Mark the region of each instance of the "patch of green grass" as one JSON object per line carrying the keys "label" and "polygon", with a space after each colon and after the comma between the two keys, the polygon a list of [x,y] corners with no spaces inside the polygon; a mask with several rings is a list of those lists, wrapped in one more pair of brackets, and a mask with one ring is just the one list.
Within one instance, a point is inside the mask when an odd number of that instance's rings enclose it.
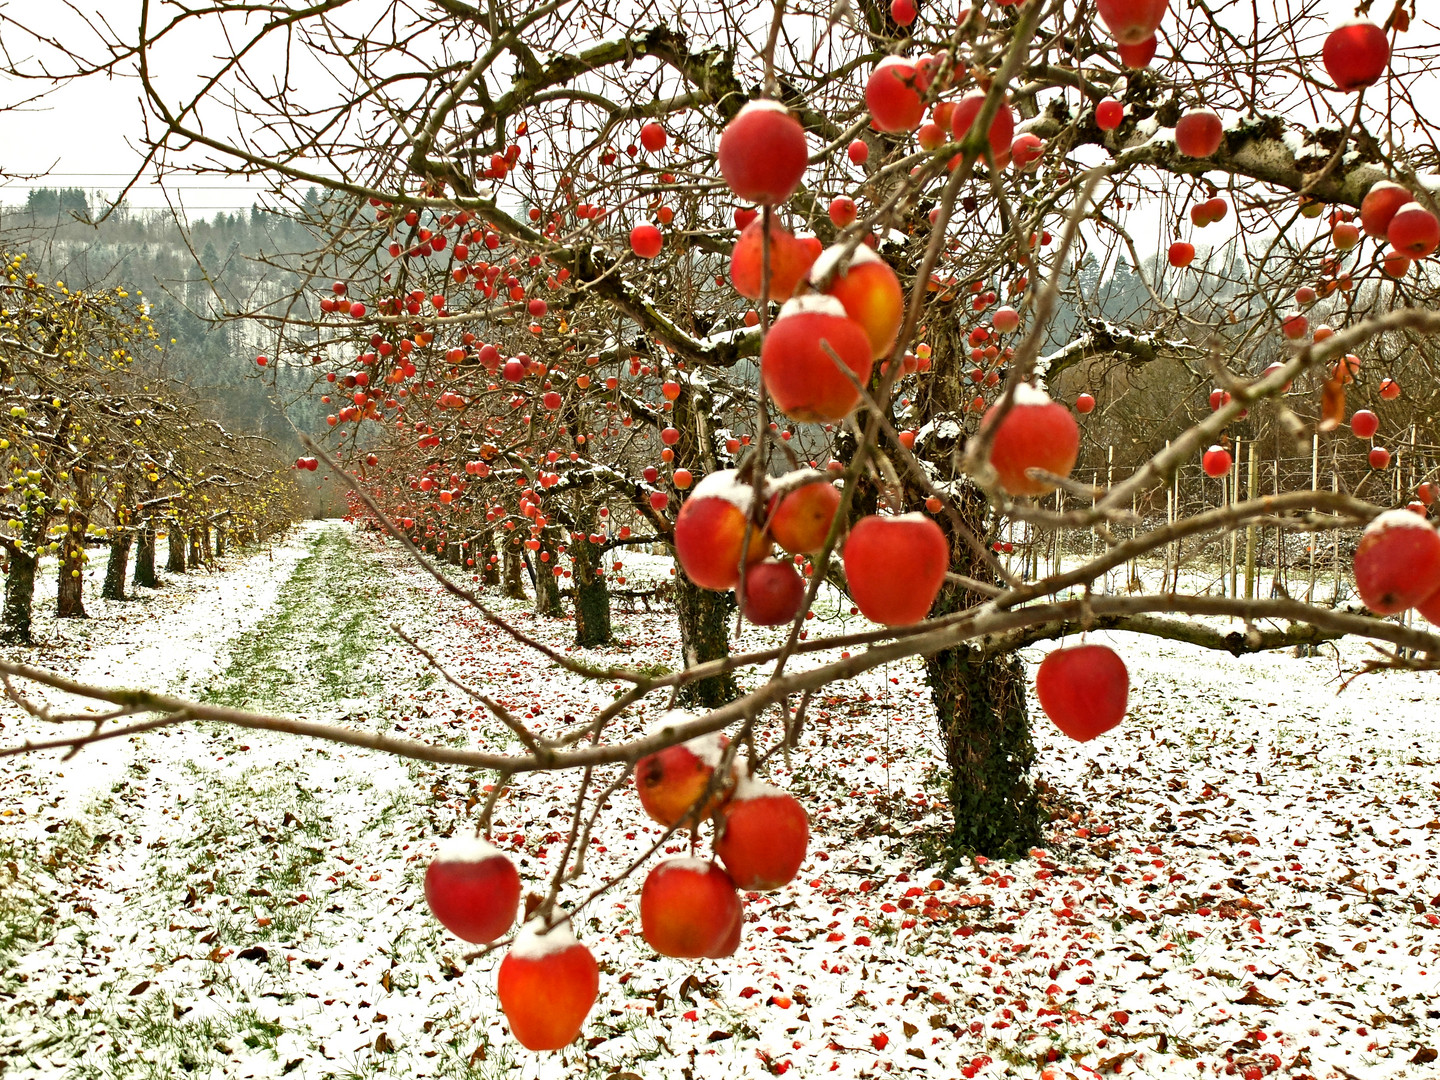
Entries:
{"label": "patch of green grass", "polygon": [[295,707],[298,699],[331,704],[354,695],[354,672],[374,649],[385,626],[388,609],[383,599],[392,584],[376,561],[363,556],[346,530],[326,529],[311,539],[309,552],[279,591],[273,611],[262,623],[233,641],[230,665],[204,693],[202,701],[232,707],[264,708]]}

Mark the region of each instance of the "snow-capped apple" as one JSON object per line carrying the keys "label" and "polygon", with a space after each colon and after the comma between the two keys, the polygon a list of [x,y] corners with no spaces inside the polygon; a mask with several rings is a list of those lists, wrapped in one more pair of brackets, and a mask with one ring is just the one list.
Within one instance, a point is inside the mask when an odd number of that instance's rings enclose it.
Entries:
{"label": "snow-capped apple", "polygon": [[1356,438],[1367,439],[1371,438],[1377,433],[1379,425],[1378,415],[1369,410],[1362,409],[1356,411],[1352,416],[1350,425]]}
{"label": "snow-capped apple", "polygon": [[1440,245],[1440,221],[1427,209],[1417,202],[1410,202],[1400,207],[1393,216],[1387,228],[1387,239],[1394,249],[1413,259],[1428,256]]}
{"label": "snow-capped apple", "polygon": [[1114,130],[1119,127],[1123,120],[1124,114],[1124,107],[1121,102],[1111,96],[1103,99],[1096,105],[1095,112],[1096,123],[1100,130],[1108,132]]}
{"label": "snow-capped apple", "polygon": [[1007,305],[996,309],[992,317],[992,325],[995,331],[1002,334],[1014,333],[1020,326],[1020,316],[1018,311],[1012,307]]}
{"label": "snow-capped apple", "polygon": [[1096,401],[1093,395],[1083,392],[1076,396],[1075,405],[1076,411],[1081,414],[1089,414],[1095,409]]}
{"label": "snow-capped apple", "polygon": [[663,861],[651,869],[643,885],[639,901],[643,937],[655,951],[665,956],[693,959],[706,957],[720,951],[729,936],[742,906],[735,886],[726,871],[713,861],[695,858],[675,858]]}
{"label": "snow-capped apple", "polygon": [[834,225],[838,228],[844,228],[855,222],[857,215],[857,207],[854,199],[847,196],[839,196],[831,201],[828,210],[829,217]]}
{"label": "snow-capped apple", "polygon": [[1380,447],[1372,447],[1368,454],[1368,462],[1371,468],[1377,470],[1383,470],[1389,467],[1391,459],[1391,454],[1387,449]]}
{"label": "snow-capped apple", "polygon": [[633,251],[638,257],[648,259],[653,258],[659,254],[663,247],[663,236],[657,227],[647,224],[641,224],[632,229],[630,235],[630,245]]}
{"label": "snow-capped apple", "polygon": [[1333,29],[1327,37],[1322,50],[1322,60],[1327,72],[1339,90],[1349,92],[1372,85],[1380,79],[1388,67],[1390,56],[1390,45],[1384,30],[1368,20],[1354,20]]}
{"label": "snow-capped apple", "polygon": [[442,843],[426,869],[424,887],[426,902],[435,918],[458,938],[473,943],[489,943],[509,932],[517,916],[521,891],[518,873],[510,859],[483,839],[472,837],[453,837]]}
{"label": "snow-capped apple", "polygon": [[781,789],[748,777],[739,782],[731,799],[716,817],[715,851],[738,888],[748,891],[767,891],[781,888],[795,877],[805,857],[809,834],[808,816],[800,802]]}
{"label": "snow-capped apple", "polygon": [[1380,397],[1384,400],[1395,400],[1399,398],[1401,394],[1401,388],[1399,383],[1393,379],[1389,378],[1384,378],[1381,382],[1379,388]]}
{"label": "snow-capped apple", "polygon": [[822,252],[810,269],[809,277],[812,284],[818,286],[829,277],[829,284],[823,290],[840,301],[847,315],[862,327],[870,341],[872,356],[876,359],[888,355],[893,347],[904,317],[904,296],[903,289],[894,271],[869,248],[863,245],[855,248],[842,268],[836,270],[845,256],[845,245],[834,245]]}
{"label": "snow-capped apple", "polygon": [[888,56],[877,64],[867,81],[864,96],[873,126],[880,132],[915,131],[923,118],[925,107],[922,96],[929,83],[929,77],[923,66],[905,57]]}
{"label": "snow-capped apple", "polygon": [[1189,110],[1178,119],[1175,129],[1175,143],[1180,153],[1186,156],[1196,158],[1210,157],[1218,150],[1223,139],[1223,127],[1220,117],[1213,111],[1207,108]]}
{"label": "snow-capped apple", "polygon": [[767,559],[747,567],[743,582],[743,594],[740,605],[746,619],[753,624],[761,626],[776,626],[791,623],[799,611],[805,595],[805,584],[791,562]]}
{"label": "snow-capped apple", "polygon": [[1229,473],[1233,463],[1231,454],[1222,446],[1217,444],[1209,447],[1202,456],[1202,468],[1206,475],[1212,478],[1219,478],[1225,476]]}
{"label": "snow-capped apple", "polygon": [[904,626],[923,621],[938,594],[949,567],[949,546],[941,529],[934,521],[918,512],[896,516],[872,515],[861,518],[851,530],[843,549],[842,558],[851,597],[866,619],[890,626]]}
{"label": "snow-capped apple", "polygon": [[1428,600],[1440,586],[1440,534],[1422,517],[1407,510],[1391,510],[1378,515],[1365,529],[1354,556],[1354,572],[1357,591],[1366,607],[1377,615],[1392,615]]}
{"label": "snow-capped apple", "polygon": [[1132,45],[1141,43],[1156,33],[1167,11],[1169,0],[1096,0],[1096,10],[1104,24],[1118,43]]}
{"label": "snow-capped apple", "polygon": [[717,160],[723,178],[737,197],[749,202],[772,205],[782,203],[799,187],[808,162],[808,149],[804,129],[782,104],[771,100],[761,99],[747,103],[730,121],[722,133],[717,152]]}
{"label": "snow-capped apple", "polygon": [[[794,235],[772,220],[770,232],[770,275],[768,296],[771,301],[782,302],[790,298],[816,260],[816,254],[805,240]],[[741,295],[753,300],[759,300],[762,294],[764,264],[763,239],[763,220],[757,219],[744,228],[732,251],[730,268],[732,284]]]}
{"label": "snow-capped apple", "polygon": [[[708,818],[726,795],[729,783],[719,784],[715,793],[703,804],[699,804],[722,760],[727,741],[722,735],[712,732],[643,756],[634,766],[636,788],[643,808],[649,817],[667,828],[681,823],[690,824]],[[686,722],[694,717],[677,710],[665,714],[652,727],[652,731]]]}
{"label": "snow-capped apple", "polygon": [[[1002,97],[995,116],[988,130],[987,139],[993,160],[997,167],[1002,166],[1008,162],[1014,133],[1015,118],[1007,97]],[[963,140],[981,111],[987,96],[984,91],[973,91],[962,98],[956,103],[951,122],[952,137],[957,141]]]}
{"label": "snow-capped apple", "polygon": [[526,1048],[537,1051],[562,1049],[575,1039],[598,995],[599,967],[590,951],[576,940],[567,925],[557,925],[546,931],[539,919],[530,920],[522,928],[498,969],[497,993],[513,1035]]}
{"label": "snow-capped apple", "polygon": [[770,501],[768,527],[771,538],[790,554],[815,554],[821,550],[841,501],[840,491],[827,481],[816,481],[775,496]]}
{"label": "snow-capped apple", "polygon": [[1010,157],[1012,162],[1017,169],[1025,169],[1040,159],[1044,154],[1044,143],[1038,135],[1026,132],[1016,136],[1010,147]]}
{"label": "snow-capped apple", "polygon": [[1063,733],[1078,741],[1088,741],[1121,723],[1126,711],[1129,685],[1128,672],[1123,660],[1109,647],[1096,643],[1056,649],[1045,657],[1036,673],[1036,693],[1043,710]]}
{"label": "snow-capped apple", "polygon": [[719,591],[733,588],[738,580],[743,548],[746,564],[756,562],[768,553],[769,545],[759,525],[750,526],[748,547],[745,536],[754,489],[740,481],[734,469],[709,474],[696,485],[677,515],[673,538],[676,555],[687,577],[699,587]]}
{"label": "snow-capped apple", "polygon": [[1360,211],[1361,224],[1366,234],[1379,239],[1386,239],[1390,224],[1396,214],[1402,207],[1415,201],[1409,190],[1394,182],[1382,180],[1373,184],[1362,200]]}
{"label": "snow-capped apple", "polygon": [[[1027,384],[1020,384],[1016,388],[1011,408],[995,431],[989,461],[997,472],[1001,486],[1011,495],[1044,495],[1054,490],[1054,484],[1044,480],[1030,478],[1025,470],[1034,467],[1059,476],[1068,476],[1074,466],[1079,451],[1079,429],[1073,415],[1062,405],[1052,401],[1044,391]],[[998,409],[999,402],[986,411],[982,424],[993,425]]]}
{"label": "snow-capped apple", "polygon": [[1426,506],[1434,505],[1440,498],[1440,486],[1430,480],[1417,485],[1417,498]]}
{"label": "snow-capped apple", "polygon": [[843,419],[858,403],[861,393],[850,376],[838,369],[837,359],[862,386],[869,380],[873,363],[872,341],[862,325],[849,317],[841,300],[832,296],[811,294],[786,301],[764,342],[761,354],[761,380],[780,411],[792,419],[810,422],[831,422]]}

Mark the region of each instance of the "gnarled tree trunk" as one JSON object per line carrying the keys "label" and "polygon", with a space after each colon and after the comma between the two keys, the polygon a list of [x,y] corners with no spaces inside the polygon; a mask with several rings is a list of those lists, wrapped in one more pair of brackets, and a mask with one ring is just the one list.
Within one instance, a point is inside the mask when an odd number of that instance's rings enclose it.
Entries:
{"label": "gnarled tree trunk", "polygon": [[121,601],[128,599],[125,590],[125,579],[130,551],[133,541],[133,533],[127,528],[117,527],[113,532],[101,597],[106,600]]}
{"label": "gnarled tree trunk", "polygon": [[[686,668],[729,656],[728,635],[729,621],[734,610],[733,594],[702,589],[690,582],[677,567],[675,585],[676,605]],[[689,704],[704,707],[716,707],[734,699],[738,692],[733,674],[728,673],[696,681],[684,687],[680,697]]]}
{"label": "gnarled tree trunk", "polygon": [[611,639],[611,608],[607,581],[598,564],[604,553],[586,538],[572,543],[569,550],[572,563],[576,633],[576,644],[583,647],[591,647],[608,643]]}
{"label": "gnarled tree trunk", "polygon": [[171,524],[168,533],[167,545],[168,555],[166,566],[167,571],[171,573],[186,573],[186,543],[184,529],[176,522]]}
{"label": "gnarled tree trunk", "polygon": [[87,618],[83,602],[83,579],[85,560],[85,539],[88,528],[88,514],[76,507],[67,514],[65,534],[61,546],[57,590],[57,616],[63,618]]}
{"label": "gnarled tree trunk", "polygon": [[507,542],[504,547],[503,558],[503,593],[506,598],[524,601],[528,597],[523,587],[522,576],[522,557],[517,543]]}
{"label": "gnarled tree trunk", "polygon": [[11,548],[9,554],[9,571],[6,577],[4,609],[0,616],[0,641],[13,644],[31,644],[34,587],[37,558],[17,546]]}
{"label": "gnarled tree trunk", "polygon": [[553,569],[557,564],[557,554],[553,533],[547,529],[541,537],[541,550],[535,553],[531,568],[536,594],[536,613],[551,617],[560,617],[564,611],[561,601],[559,585]]}
{"label": "gnarled tree trunk", "polygon": [[156,533],[153,521],[147,521],[139,533],[139,543],[136,549],[136,557],[133,578],[133,584],[138,587],[154,588],[160,585],[155,565],[156,547]]}

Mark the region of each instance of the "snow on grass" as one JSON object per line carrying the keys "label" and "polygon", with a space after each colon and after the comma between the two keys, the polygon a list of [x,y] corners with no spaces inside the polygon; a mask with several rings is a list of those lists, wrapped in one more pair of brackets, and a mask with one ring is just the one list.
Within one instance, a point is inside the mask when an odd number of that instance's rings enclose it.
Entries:
{"label": "snow on grass", "polygon": [[[948,816],[939,769],[944,760],[919,663],[893,664],[816,698],[802,748],[767,777],[805,802],[815,830],[799,881],[778,893],[748,896],[744,943],[731,960],[686,962],[657,958],[638,936],[638,877],[581,910],[575,930],[602,963],[601,997],[576,1045],[556,1055],[529,1055],[510,1039],[493,992],[498,953],[473,961],[426,913],[422,870],[441,837],[467,831],[492,778],[214,725],[153,735],[130,747],[82,754],[110,763],[83,813],[55,775],[79,764],[17,758],[0,764],[0,976],[0,1059],[15,1076],[467,1076],[486,1077],[1035,1076],[1048,1058],[1067,1072],[1140,1075],[1431,1076],[1440,1022],[1440,733],[1434,729],[1435,675],[1385,673],[1337,694],[1338,659],[1354,666],[1367,647],[1348,641],[1307,660],[1276,654],[1238,660],[1118,633],[1098,635],[1125,656],[1132,675],[1131,714],[1119,731],[1085,746],[1064,740],[1031,705],[1053,823],[1036,857],[1010,865],[971,860],[951,872],[929,862]],[[215,700],[382,728],[466,746],[513,750],[513,736],[438,678],[387,629],[393,620],[431,647],[451,671],[551,734],[607,706],[620,687],[558,674],[443,593],[390,546],[341,526],[322,525],[156,606],[141,625],[103,617],[88,628],[90,654],[118,657],[142,639],[151,647],[117,681],[183,684]],[[492,837],[535,889],[560,856],[577,774],[520,777],[497,811]],[[492,600],[520,628],[595,664],[680,667],[673,613],[616,611],[612,646],[575,650],[570,621],[537,617],[528,603]],[[573,905],[658,838],[629,789],[614,794],[564,901]],[[640,588],[669,577],[670,559],[627,553],[624,573]],[[813,630],[863,626],[828,589]],[[262,601],[222,619],[216,598],[260,591]],[[75,643],[45,659],[97,673]],[[624,727],[637,735],[668,706],[659,699]],[[781,640],[777,631],[745,629],[745,648]],[[688,854],[689,844],[673,837],[654,858]],[[29,727],[5,712],[5,739]]]}

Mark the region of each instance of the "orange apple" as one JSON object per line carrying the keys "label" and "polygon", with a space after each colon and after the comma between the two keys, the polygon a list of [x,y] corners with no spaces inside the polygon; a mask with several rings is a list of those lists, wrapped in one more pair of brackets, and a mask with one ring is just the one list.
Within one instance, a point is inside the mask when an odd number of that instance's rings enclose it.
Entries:
{"label": "orange apple", "polygon": [[[704,805],[697,807],[722,759],[727,740],[722,734],[715,733],[698,737],[642,757],[635,765],[635,782],[640,801],[648,816],[667,828],[680,823],[691,824],[709,817],[726,795],[727,785],[722,784]],[[663,715],[657,725],[657,729],[680,724],[694,718],[676,709]]]}
{"label": "orange apple", "polygon": [[870,341],[873,357],[877,359],[888,355],[893,348],[904,316],[904,294],[898,278],[892,269],[867,247],[861,245],[850,254],[848,264],[835,273],[837,265],[845,255],[845,245],[835,245],[822,253],[811,268],[810,281],[817,285],[830,275],[834,275],[825,291],[840,300],[846,314],[863,328]]}
{"label": "orange apple", "polygon": [[642,888],[640,903],[642,931],[646,941],[660,954],[678,958],[700,958],[719,953],[734,934],[742,906],[734,884],[724,870],[712,861],[692,857],[663,860],[650,871]]}
{"label": "orange apple", "polygon": [[827,481],[816,481],[772,498],[769,507],[769,531],[772,538],[790,554],[815,554],[821,550],[841,501],[840,491]]}
{"label": "orange apple", "polygon": [[780,888],[795,877],[805,856],[809,834],[808,816],[799,801],[780,789],[747,777],[739,783],[732,798],[717,816],[715,851],[738,887],[745,890],[766,891]]}
{"label": "orange apple", "polygon": [[759,525],[751,525],[748,546],[745,537],[753,495],[752,487],[738,481],[736,470],[726,470],[708,475],[699,482],[681,508],[676,520],[673,539],[676,555],[688,578],[700,587],[717,591],[730,589],[737,585],[743,547],[745,563],[749,564],[763,559],[771,547]]}

